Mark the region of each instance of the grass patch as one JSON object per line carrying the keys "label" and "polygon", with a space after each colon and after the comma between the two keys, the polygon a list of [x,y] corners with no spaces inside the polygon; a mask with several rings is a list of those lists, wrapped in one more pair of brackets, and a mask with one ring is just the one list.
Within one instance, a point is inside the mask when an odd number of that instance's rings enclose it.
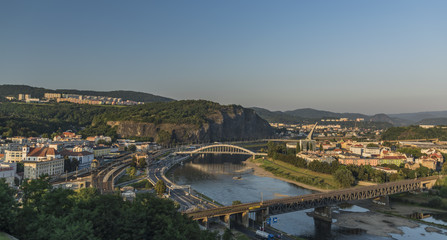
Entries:
{"label": "grass patch", "polygon": [[153,188],[153,186],[149,181],[148,179],[144,179],[135,183],[129,185],[137,189],[149,189]]}
{"label": "grass patch", "polygon": [[10,240],[10,239],[5,233],[1,232],[0,233],[0,240]]}
{"label": "grass patch", "polygon": [[266,148],[267,150],[267,142],[262,142],[264,143],[260,143],[244,144],[235,144],[241,147],[249,149],[250,148]]}
{"label": "grass patch", "polygon": [[257,163],[261,163],[261,167],[279,177],[287,178],[287,179],[295,181],[313,186],[324,189],[339,189],[338,184],[332,176],[333,175],[315,172],[307,169],[297,167],[287,163],[280,161],[275,160],[275,161],[259,158],[254,160]]}
{"label": "grass patch", "polygon": [[143,176],[133,176],[133,177],[128,175],[124,175],[122,176],[117,180],[115,184],[118,184],[133,180],[143,177],[145,176],[141,175]]}

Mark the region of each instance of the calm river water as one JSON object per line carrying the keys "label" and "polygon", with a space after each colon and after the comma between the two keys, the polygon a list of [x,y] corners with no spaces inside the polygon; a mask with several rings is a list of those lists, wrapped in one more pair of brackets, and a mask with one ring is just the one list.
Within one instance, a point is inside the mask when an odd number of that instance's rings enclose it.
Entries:
{"label": "calm river water", "polygon": [[[191,185],[193,189],[207,196],[224,205],[231,205],[233,201],[238,200],[245,203],[277,198],[307,194],[312,193],[311,190],[305,189],[283,181],[271,178],[255,176],[242,162],[247,159],[247,156],[235,155],[205,155],[196,157],[190,161],[169,171],[166,176],[178,184],[185,185]],[[309,210],[294,212],[273,216],[278,218],[278,222],[271,225],[282,231],[308,239],[391,239],[365,234],[349,234],[344,231],[333,224],[329,235],[319,233],[315,231],[313,218],[307,216],[306,212],[310,212],[313,210]],[[404,235],[392,235],[396,239],[419,239],[423,238],[432,239],[447,239],[447,235],[435,233],[429,233],[425,231],[425,224],[413,229],[402,228]],[[349,209],[342,209],[345,211],[368,211],[368,210],[355,206]]]}

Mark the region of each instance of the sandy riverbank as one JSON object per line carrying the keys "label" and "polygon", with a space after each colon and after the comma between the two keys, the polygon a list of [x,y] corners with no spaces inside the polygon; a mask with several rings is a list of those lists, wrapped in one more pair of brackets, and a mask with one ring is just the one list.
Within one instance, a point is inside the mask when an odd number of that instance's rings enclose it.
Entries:
{"label": "sandy riverbank", "polygon": [[340,211],[340,213],[336,213],[332,216],[337,220],[335,224],[340,227],[352,229],[360,229],[365,230],[367,234],[380,236],[387,237],[392,236],[389,234],[398,234],[402,235],[403,231],[398,227],[405,227],[414,228],[419,226],[419,224],[407,219],[397,217],[375,212],[348,212]]}
{"label": "sandy riverbank", "polygon": [[[402,227],[414,228],[418,227],[422,224],[411,219],[395,216],[389,214],[381,213],[382,212],[387,212],[402,216],[406,216],[414,212],[433,213],[445,213],[446,211],[439,210],[422,207],[405,205],[398,203],[392,203],[391,207],[378,205],[373,203],[370,201],[359,201],[354,204],[369,210],[369,212],[351,212],[341,209],[337,212],[333,212],[333,218],[336,219],[335,225],[347,229],[360,229],[365,230],[367,234],[386,237],[390,237],[390,234],[396,234],[403,235]],[[447,230],[445,229],[434,227],[426,227],[425,230],[427,233],[434,232],[447,235]]]}
{"label": "sandy riverbank", "polygon": [[247,167],[254,169],[253,170],[253,174],[257,176],[264,177],[268,177],[273,178],[290,183],[300,187],[319,192],[327,192],[332,190],[322,189],[317,187],[302,183],[298,182],[285,178],[276,176],[272,173],[268,171],[267,171],[260,166],[260,164],[252,162],[249,159],[243,162]]}

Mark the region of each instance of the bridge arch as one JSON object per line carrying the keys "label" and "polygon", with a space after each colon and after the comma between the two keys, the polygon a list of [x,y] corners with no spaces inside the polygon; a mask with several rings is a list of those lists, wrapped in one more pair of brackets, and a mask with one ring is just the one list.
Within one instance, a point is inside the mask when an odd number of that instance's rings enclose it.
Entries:
{"label": "bridge arch", "polygon": [[210,145],[199,148],[192,151],[191,153],[224,153],[237,154],[254,155],[256,154],[252,151],[238,146],[227,144],[212,144],[214,145]]}
{"label": "bridge arch", "polygon": [[228,144],[212,144],[214,145],[209,145],[198,148],[191,151],[187,151],[177,152],[179,154],[234,154],[249,155],[253,156],[260,155],[267,155],[264,153],[257,153],[242,147],[234,145]]}

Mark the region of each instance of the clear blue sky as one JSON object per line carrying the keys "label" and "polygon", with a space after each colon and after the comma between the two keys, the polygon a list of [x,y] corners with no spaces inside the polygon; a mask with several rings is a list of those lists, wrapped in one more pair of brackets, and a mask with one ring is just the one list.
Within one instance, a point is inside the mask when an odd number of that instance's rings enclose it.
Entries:
{"label": "clear blue sky", "polygon": [[88,0],[64,1],[24,1],[2,0],[0,4],[0,84],[23,84],[51,88],[67,88],[101,90],[116,90],[120,89],[142,91],[178,99],[207,99],[221,103],[263,107],[273,110],[289,110],[308,107],[339,112],[394,113],[433,110],[446,110],[447,90],[447,1],[378,0],[372,1],[344,0],[312,1],[287,0],[275,1],[248,0],[202,1],[135,1]]}

